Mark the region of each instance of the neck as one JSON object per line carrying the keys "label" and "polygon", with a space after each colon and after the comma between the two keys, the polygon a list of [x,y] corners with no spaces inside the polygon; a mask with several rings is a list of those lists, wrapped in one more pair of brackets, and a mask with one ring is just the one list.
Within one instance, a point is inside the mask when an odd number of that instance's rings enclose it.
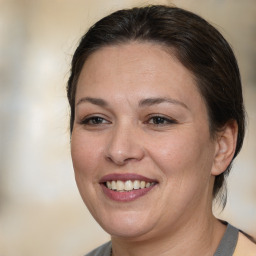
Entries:
{"label": "neck", "polygon": [[116,237],[112,237],[113,256],[137,256],[144,255],[151,256],[156,255],[163,256],[167,255],[178,256],[182,255],[184,256],[201,255],[208,256],[213,255],[225,231],[225,226],[212,215],[206,219],[199,216],[196,218],[181,226],[177,225],[169,232],[157,237],[155,235],[146,237],[142,237],[130,239]]}

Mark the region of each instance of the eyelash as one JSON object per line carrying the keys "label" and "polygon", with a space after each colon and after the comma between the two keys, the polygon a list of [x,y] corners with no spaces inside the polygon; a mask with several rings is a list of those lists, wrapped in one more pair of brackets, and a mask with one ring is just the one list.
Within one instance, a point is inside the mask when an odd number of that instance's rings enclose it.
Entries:
{"label": "eyelash", "polygon": [[[150,116],[144,123],[145,124],[147,124],[155,126],[167,126],[173,124],[177,124],[177,122],[175,119],[169,118],[164,117],[160,115],[152,115],[154,116]],[[108,121],[104,118],[99,116],[90,116],[92,117],[88,117],[82,120],[81,123],[83,125],[93,126],[97,126],[107,124],[109,124],[112,123]]]}
{"label": "eyelash", "polygon": [[[160,115],[156,115],[152,116],[145,122],[151,125],[162,126],[170,125],[173,124],[177,124],[177,121],[175,119],[169,118],[164,117]],[[153,121],[153,123],[150,123],[150,121]],[[157,120],[160,123],[156,123]]]}
{"label": "eyelash", "polygon": [[[109,123],[111,123],[102,117],[98,116],[91,116],[93,117],[88,117],[82,120],[81,123],[81,124],[86,125],[95,126],[104,124]],[[104,122],[105,121],[107,122]]]}

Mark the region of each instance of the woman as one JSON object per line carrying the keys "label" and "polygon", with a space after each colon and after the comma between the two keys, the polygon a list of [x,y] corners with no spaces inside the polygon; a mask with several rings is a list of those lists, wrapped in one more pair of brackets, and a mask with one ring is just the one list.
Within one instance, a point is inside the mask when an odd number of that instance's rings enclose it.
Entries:
{"label": "woman", "polygon": [[232,161],[240,151],[244,136],[244,111],[241,84],[238,66],[232,50],[220,33],[203,19],[192,13],[182,9],[164,6],[151,6],[118,11],[104,18],[91,27],[82,39],[74,55],[67,90],[71,111],[70,127],[71,131],[71,151],[76,180],[81,196],[93,216],[103,229],[111,235],[111,242],[96,249],[87,255],[222,255],[256,255],[256,246],[234,227],[215,218],[212,212],[212,201],[218,197],[225,199],[225,178],[229,173]]}

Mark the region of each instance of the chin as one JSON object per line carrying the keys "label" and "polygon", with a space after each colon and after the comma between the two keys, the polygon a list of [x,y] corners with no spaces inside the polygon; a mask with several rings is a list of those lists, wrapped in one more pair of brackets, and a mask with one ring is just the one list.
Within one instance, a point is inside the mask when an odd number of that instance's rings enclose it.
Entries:
{"label": "chin", "polygon": [[153,226],[152,223],[152,219],[149,223],[145,217],[145,215],[141,214],[141,216],[138,216],[138,213],[132,214],[126,213],[128,214],[121,213],[117,213],[119,214],[114,214],[114,216],[108,215],[108,216],[107,220],[102,221],[98,221],[104,230],[112,236],[117,237],[130,238],[134,238],[139,237],[151,231]]}
{"label": "chin", "polygon": [[113,226],[111,227],[106,227],[105,231],[113,237],[123,238],[130,239],[138,239],[141,237],[142,237],[147,234],[150,230],[150,229],[142,227],[136,227],[118,226]]}

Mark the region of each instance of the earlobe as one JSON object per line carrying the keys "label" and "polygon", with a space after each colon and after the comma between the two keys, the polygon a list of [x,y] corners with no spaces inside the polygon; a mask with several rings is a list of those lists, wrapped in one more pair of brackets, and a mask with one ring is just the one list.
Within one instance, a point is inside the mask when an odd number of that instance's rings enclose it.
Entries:
{"label": "earlobe", "polygon": [[215,176],[219,175],[224,172],[232,160],[233,156],[234,156],[236,147],[238,130],[237,122],[234,119],[226,124],[222,130],[217,133],[215,155],[213,167],[211,173],[211,174]]}

